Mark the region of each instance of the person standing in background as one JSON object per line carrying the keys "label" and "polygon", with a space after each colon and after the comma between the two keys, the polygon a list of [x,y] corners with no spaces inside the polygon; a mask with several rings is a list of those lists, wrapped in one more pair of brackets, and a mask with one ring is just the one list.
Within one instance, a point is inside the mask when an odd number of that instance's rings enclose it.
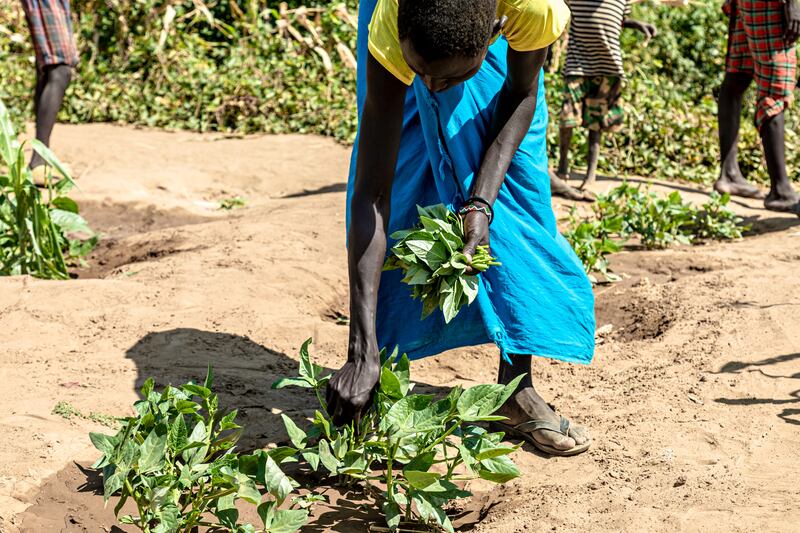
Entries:
{"label": "person standing in background", "polygon": [[[36,56],[36,84],[34,96],[34,105],[36,125],[36,138],[49,148],[51,134],[63,102],[64,96],[72,76],[72,69],[78,64],[78,54],[73,32],[69,0],[21,0],[30,32]],[[45,162],[35,151],[29,164],[34,176],[34,182],[38,185],[44,184]]]}
{"label": "person standing in background", "polygon": [[[797,82],[797,58],[794,46],[800,36],[800,0],[727,0],[723,9],[730,19],[725,77],[720,90],[718,118],[721,165],[720,177],[713,186],[717,192],[753,198],[764,198],[764,206],[769,210],[800,214],[800,198],[793,188],[787,172],[785,158],[785,129],[784,112],[793,100],[793,91]],[[766,195],[745,179],[738,165],[738,150],[739,130],[743,95],[755,79],[757,88],[755,124],[760,134],[772,190]]]}
{"label": "person standing in background", "polygon": [[556,178],[565,182],[569,177],[569,153],[574,128],[584,126],[589,132],[589,149],[587,159],[587,172],[582,187],[595,181],[602,132],[614,132],[621,128],[624,116],[621,104],[621,95],[625,76],[623,66],[620,39],[623,27],[635,29],[644,34],[647,42],[656,35],[656,28],[651,24],[629,18],[630,5],[628,0],[568,0],[572,15],[568,38],[567,57],[564,69],[564,100],[560,115],[560,158]]}

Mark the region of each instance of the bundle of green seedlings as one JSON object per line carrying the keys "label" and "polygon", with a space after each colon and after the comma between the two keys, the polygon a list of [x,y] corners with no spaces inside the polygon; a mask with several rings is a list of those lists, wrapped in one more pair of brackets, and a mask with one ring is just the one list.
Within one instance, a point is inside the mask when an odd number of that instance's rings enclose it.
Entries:
{"label": "bundle of green seedlings", "polygon": [[389,531],[453,531],[453,524],[443,509],[449,501],[472,495],[456,483],[480,478],[497,483],[504,483],[518,476],[519,471],[509,456],[519,447],[503,445],[503,433],[490,433],[472,423],[504,420],[494,414],[516,390],[522,376],[508,385],[480,385],[466,389],[456,387],[444,398],[437,400],[430,395],[412,394],[408,357],[382,351],[380,381],[371,406],[358,422],[337,428],[328,414],[324,394],[330,375],[323,376],[323,368],[313,363],[308,352],[309,340],[301,348],[299,377],[280,379],[272,388],[294,386],[313,389],[320,403],[309,430],[305,431],[287,416],[283,418],[292,446],[314,471],[323,468],[331,476],[336,476],[352,485],[358,485],[379,499]]}
{"label": "bundle of green seedlings", "polygon": [[[168,386],[161,392],[155,391],[152,378],[146,381],[141,390],[142,399],[134,403],[135,416],[120,419],[121,427],[115,435],[90,433],[91,441],[103,454],[93,466],[102,470],[105,502],[116,493],[120,496],[114,511],[121,523],[133,525],[145,533],[193,532],[202,527],[237,533],[293,533],[306,523],[308,516],[306,508],[313,499],[294,498],[288,506],[284,505],[297,484],[281,470],[281,464],[291,459],[295,451],[287,448],[259,450],[251,454],[239,454],[234,450],[243,428],[235,423],[237,412],[222,413],[217,396],[212,391],[212,372],[210,367],[203,386],[190,382],[179,387]],[[240,522],[237,500],[256,506],[261,522],[258,526]],[[119,515],[129,498],[135,503],[138,515]]]}
{"label": "bundle of green seedlings", "polygon": [[67,171],[51,151],[37,140],[30,141],[32,147],[61,178],[57,181],[48,176],[45,189],[41,191],[33,182],[31,172],[27,165],[23,143],[19,143],[7,109],[0,100],[0,161],[5,169],[0,168],[0,275],[13,275],[28,274],[45,279],[69,279],[68,267],[78,263],[96,246],[97,237],[79,213],[78,204],[66,195],[75,185]]}
{"label": "bundle of green seedlings", "polygon": [[471,259],[461,252],[465,243],[463,219],[441,204],[425,207],[418,206],[419,222],[414,228],[395,232],[390,237],[396,241],[384,265],[384,271],[402,269],[405,275],[402,281],[412,287],[412,297],[422,301],[422,319],[428,317],[437,307],[442,311],[446,324],[452,320],[463,306],[471,304],[478,295],[478,277],[467,273],[470,266],[473,271],[484,272],[491,266],[501,265],[489,254],[487,247],[479,246]]}
{"label": "bundle of green seedlings", "polygon": [[682,196],[676,190],[663,198],[647,188],[624,183],[603,195],[598,195],[589,217],[579,218],[575,209],[571,210],[568,222],[569,228],[564,235],[570,243],[590,276],[594,272],[601,272],[607,281],[616,281],[620,277],[609,271],[607,255],[619,251],[624,243],[635,236],[645,249],[663,249],[675,244],[696,244],[711,240],[726,240],[739,239],[749,228],[728,206],[730,195],[712,192],[708,201],[698,208],[683,200]]}

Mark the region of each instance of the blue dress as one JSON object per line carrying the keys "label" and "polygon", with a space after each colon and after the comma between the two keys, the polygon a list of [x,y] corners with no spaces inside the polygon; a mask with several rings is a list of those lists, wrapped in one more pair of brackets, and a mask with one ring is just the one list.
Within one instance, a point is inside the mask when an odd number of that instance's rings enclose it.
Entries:
{"label": "blue dress", "polygon": [[[551,205],[546,142],[547,112],[542,75],[534,120],[511,164],[494,207],[495,217],[490,229],[491,251],[502,264],[481,275],[477,300],[446,325],[440,310],[421,321],[421,303],[411,298],[410,287],[402,283],[400,270],[382,273],[377,306],[378,346],[397,347],[412,359],[430,356],[449,349],[494,342],[504,354],[527,354],[586,364],[592,361],[594,349],[594,300],[590,281],[567,241],[558,233]],[[431,93],[418,78],[407,91],[400,149],[392,193],[389,233],[413,226],[417,221],[416,205],[445,204],[456,209],[468,197],[472,181],[480,165],[497,96],[505,80],[507,42],[502,37],[491,45],[481,70],[469,80],[442,93]],[[368,49],[368,27],[377,0],[362,0],[359,11],[357,95],[359,118],[366,94],[366,68]],[[351,159],[348,187],[348,228],[350,221],[349,205],[355,178],[358,138]]]}

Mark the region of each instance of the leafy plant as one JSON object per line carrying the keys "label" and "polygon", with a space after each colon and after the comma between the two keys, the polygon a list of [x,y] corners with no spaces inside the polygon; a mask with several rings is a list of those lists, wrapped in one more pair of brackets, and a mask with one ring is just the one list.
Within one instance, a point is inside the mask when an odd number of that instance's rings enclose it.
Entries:
{"label": "leafy plant", "polygon": [[[0,275],[30,274],[38,277],[52,279],[69,279],[68,267],[71,261],[78,260],[89,253],[97,243],[97,238],[86,222],[80,215],[77,203],[65,194],[75,185],[68,173],[49,149],[37,140],[31,140],[31,146],[63,178],[56,182],[48,179],[45,195],[35,186],[26,163],[23,144],[19,143],[7,109],[0,100],[0,160],[5,166],[5,172],[0,174]],[[86,239],[71,238],[76,234],[88,235]]]}
{"label": "leafy plant", "polygon": [[429,316],[437,307],[443,311],[445,322],[449,323],[464,305],[470,305],[478,295],[478,277],[466,273],[469,266],[479,272],[484,272],[491,266],[501,265],[490,256],[486,247],[478,247],[471,260],[461,252],[465,243],[463,220],[442,204],[425,207],[417,207],[420,218],[417,227],[396,232],[390,236],[398,242],[391,248],[391,256],[385,261],[384,270],[402,269],[405,275],[402,281],[412,287],[412,297],[422,301],[422,318]]}
{"label": "leafy plant", "polygon": [[231,210],[244,207],[246,204],[246,200],[241,197],[238,196],[234,197],[221,199],[220,203],[219,208],[223,210]]}
{"label": "leafy plant", "polygon": [[280,379],[273,388],[295,386],[312,389],[319,400],[321,409],[316,412],[310,429],[306,432],[287,416],[283,418],[292,446],[314,471],[322,468],[330,474],[361,485],[380,499],[387,524],[392,531],[397,530],[402,521],[432,524],[452,533],[452,524],[442,507],[450,500],[470,496],[456,483],[479,477],[497,483],[504,483],[518,476],[520,472],[509,457],[518,447],[503,445],[503,433],[490,433],[472,423],[505,419],[494,414],[517,389],[521,376],[508,385],[479,385],[465,390],[457,386],[444,398],[436,400],[430,395],[412,394],[408,357],[381,352],[381,375],[372,406],[357,423],[337,428],[327,413],[323,392],[331,376],[323,376],[323,369],[311,361],[308,351],[310,338],[300,351],[299,377]]}
{"label": "leafy plant", "polygon": [[645,248],[650,249],[666,248],[675,243],[690,244],[711,240],[726,240],[742,238],[742,232],[748,229],[741,218],[728,208],[729,196],[712,193],[708,201],[698,208],[685,201],[677,191],[663,197],[648,189],[625,183],[598,197],[592,208],[592,216],[579,218],[574,207],[570,213],[567,229],[563,234],[570,243],[589,274],[596,272],[602,273],[607,281],[615,281],[620,278],[609,270],[608,255],[617,252],[629,238],[638,237]]}
{"label": "leafy plant", "polygon": [[[297,484],[282,472],[280,464],[290,458],[285,449],[260,450],[252,454],[240,455],[233,450],[243,430],[235,421],[237,412],[222,413],[219,408],[218,398],[212,391],[212,373],[210,368],[203,385],[190,382],[179,387],[168,386],[161,392],[156,392],[152,378],[146,381],[141,390],[142,399],[133,404],[137,415],[121,419],[122,428],[114,435],[90,433],[91,441],[103,454],[93,467],[102,469],[105,501],[118,492],[121,498],[114,509],[121,523],[134,525],[145,533],[190,532],[199,526],[240,533],[290,533],[298,530],[307,520],[308,512],[304,509],[280,509]],[[262,522],[258,529],[250,524],[239,524],[238,500],[254,505]],[[138,514],[118,516],[128,498],[136,504]],[[265,488],[270,497],[263,497],[259,487]]]}

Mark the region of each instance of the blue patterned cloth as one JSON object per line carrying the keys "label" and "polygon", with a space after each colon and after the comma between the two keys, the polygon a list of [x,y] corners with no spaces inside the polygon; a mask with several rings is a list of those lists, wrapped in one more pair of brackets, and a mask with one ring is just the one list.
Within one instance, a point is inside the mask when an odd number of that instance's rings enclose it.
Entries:
{"label": "blue patterned cloth", "polygon": [[[447,325],[440,311],[421,321],[421,302],[411,299],[409,286],[402,284],[400,270],[382,273],[377,308],[378,346],[397,347],[412,359],[433,355],[449,349],[494,342],[504,354],[527,354],[586,364],[592,361],[594,349],[594,301],[591,285],[571,247],[558,232],[551,205],[546,145],[547,111],[542,75],[536,113],[529,131],[514,158],[494,207],[495,216],[490,233],[492,254],[503,264],[481,275],[478,300],[464,309]],[[416,205],[443,203],[453,208],[465,200],[483,155],[497,94],[505,80],[507,42],[502,37],[491,46],[481,70],[467,82],[441,93],[431,93],[418,78],[407,92],[401,145],[393,187],[389,233],[410,227],[417,222]],[[357,95],[360,116],[366,93],[366,72],[368,25],[377,0],[362,0],[359,11]],[[350,221],[349,203],[354,183],[358,140],[352,154],[348,191],[348,228]]]}

